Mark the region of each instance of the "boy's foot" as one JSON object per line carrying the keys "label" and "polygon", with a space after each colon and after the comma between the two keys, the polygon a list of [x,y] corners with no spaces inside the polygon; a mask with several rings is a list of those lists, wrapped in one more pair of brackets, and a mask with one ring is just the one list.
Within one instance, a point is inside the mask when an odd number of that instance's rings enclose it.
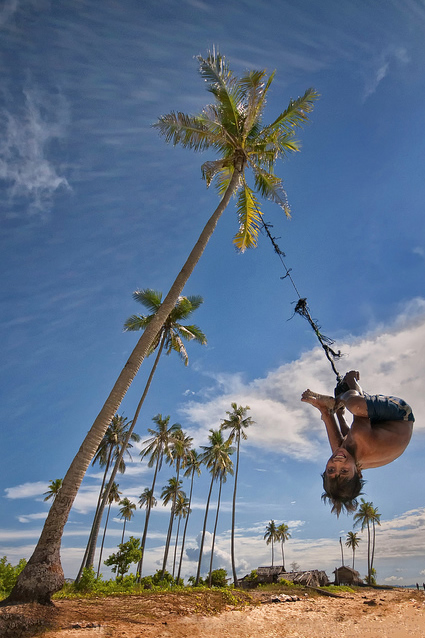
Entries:
{"label": "boy's foot", "polygon": [[302,393],[301,401],[309,403],[320,410],[326,410],[333,413],[338,409],[344,406],[342,402],[336,400],[334,397],[326,395],[319,394],[308,389]]}

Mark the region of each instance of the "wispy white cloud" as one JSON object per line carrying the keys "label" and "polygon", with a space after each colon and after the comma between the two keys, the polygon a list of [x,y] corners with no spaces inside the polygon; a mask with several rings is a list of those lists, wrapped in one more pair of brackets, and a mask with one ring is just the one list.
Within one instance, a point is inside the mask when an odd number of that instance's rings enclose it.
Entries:
{"label": "wispy white cloud", "polygon": [[376,91],[379,85],[389,73],[393,65],[404,66],[409,63],[410,60],[407,51],[404,47],[389,47],[376,58],[372,64],[372,70],[366,82],[363,97],[363,102]]}
{"label": "wispy white cloud", "polygon": [[[12,210],[18,201],[30,214],[45,214],[51,209],[53,195],[60,189],[69,189],[70,187],[65,177],[60,175],[57,163],[51,156],[51,143],[63,137],[65,133],[67,117],[64,99],[58,95],[53,101],[51,94],[48,98],[40,92],[32,88],[24,90],[24,105],[22,113],[10,106],[3,108],[0,112],[0,178],[6,185],[9,206]],[[18,214],[9,212],[9,217]]]}

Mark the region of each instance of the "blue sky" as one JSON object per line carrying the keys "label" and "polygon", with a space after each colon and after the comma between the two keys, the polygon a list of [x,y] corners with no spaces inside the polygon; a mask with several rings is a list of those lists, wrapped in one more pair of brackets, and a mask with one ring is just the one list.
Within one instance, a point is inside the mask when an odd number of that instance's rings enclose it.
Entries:
{"label": "blue sky", "polygon": [[[238,74],[250,69],[277,70],[264,117],[270,121],[311,85],[322,95],[301,135],[303,149],[276,168],[284,182],[293,212],[290,221],[272,203],[264,203],[265,219],[272,224],[299,292],[307,298],[311,313],[345,355],[340,370],[360,369],[365,390],[400,395],[412,404],[416,418],[414,436],[405,454],[388,467],[366,471],[365,499],[374,501],[382,516],[377,535],[376,565],[379,582],[409,584],[425,576],[423,459],[425,402],[422,388],[425,371],[424,123],[425,1],[417,0],[299,2],[246,0],[235,2],[184,0],[105,2],[64,0],[5,0],[0,11],[0,181],[1,341],[2,435],[0,552],[13,562],[31,555],[49,507],[42,499],[49,481],[63,476],[138,338],[122,330],[125,318],[144,309],[132,300],[133,290],[146,287],[167,291],[218,199],[201,179],[200,164],[214,157],[167,146],[151,126],[157,117],[174,109],[197,114],[209,100],[194,58],[216,44]],[[190,366],[185,369],[178,357],[163,357],[136,428],[143,440],[155,414],[168,415],[193,437],[195,446],[207,444],[208,429],[218,427],[233,402],[250,406],[254,424],[243,446],[237,508],[237,559],[240,576],[271,559],[262,536],[270,519],[288,523],[292,537],[285,548],[288,563],[295,561],[304,569],[325,569],[329,576],[340,563],[339,537],[352,530],[352,517],[335,518],[321,501],[321,474],[329,449],[318,413],[299,401],[303,389],[331,392],[335,378],[307,322],[292,313],[298,297],[264,235],[257,249],[238,256],[231,243],[237,228],[235,209],[229,206],[184,292],[203,296],[205,302],[192,318],[208,336],[208,346],[189,345]],[[64,532],[62,558],[66,577],[75,577],[88,535],[101,478],[99,468],[89,468]],[[204,471],[196,486],[183,574],[192,575],[209,479]],[[145,564],[148,574],[161,565],[169,510],[159,504],[152,515]],[[229,569],[232,479],[224,487],[218,533],[216,566]],[[151,470],[140,462],[136,446],[126,474],[118,480],[123,494],[135,502],[151,481]],[[118,412],[131,419],[151,366],[146,360]],[[123,526],[116,508],[107,534],[107,553],[115,550]],[[139,508],[126,530],[141,536],[144,513]],[[356,566],[366,574],[366,536],[357,551]],[[159,487],[165,485],[172,471],[165,467],[159,478]]]}

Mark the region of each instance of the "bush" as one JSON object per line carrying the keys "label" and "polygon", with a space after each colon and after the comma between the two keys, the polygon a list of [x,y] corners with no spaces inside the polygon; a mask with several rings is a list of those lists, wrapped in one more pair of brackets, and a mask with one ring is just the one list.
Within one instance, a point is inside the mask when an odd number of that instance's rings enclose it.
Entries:
{"label": "bush", "polygon": [[[227,586],[227,573],[225,569],[216,569],[211,572],[211,582],[212,586],[222,588]],[[208,578],[207,581],[208,583]]]}
{"label": "bush", "polygon": [[74,582],[74,587],[75,591],[83,593],[89,593],[93,591],[96,587],[98,580],[95,574],[94,568],[92,567],[90,568],[85,568],[83,569],[81,577],[78,582]]}
{"label": "bush", "polygon": [[0,597],[4,598],[10,594],[16,582],[18,576],[24,568],[27,562],[25,559],[21,559],[16,566],[12,566],[12,564],[7,561],[7,557],[3,556],[0,560]]}

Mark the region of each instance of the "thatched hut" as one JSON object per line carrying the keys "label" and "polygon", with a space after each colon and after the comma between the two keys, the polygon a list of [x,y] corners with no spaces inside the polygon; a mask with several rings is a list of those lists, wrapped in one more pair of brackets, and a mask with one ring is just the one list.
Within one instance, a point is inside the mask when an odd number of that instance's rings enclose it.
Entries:
{"label": "thatched hut", "polygon": [[359,572],[347,566],[342,566],[334,570],[335,577],[334,584],[337,585],[359,585],[364,583],[361,578]]}

